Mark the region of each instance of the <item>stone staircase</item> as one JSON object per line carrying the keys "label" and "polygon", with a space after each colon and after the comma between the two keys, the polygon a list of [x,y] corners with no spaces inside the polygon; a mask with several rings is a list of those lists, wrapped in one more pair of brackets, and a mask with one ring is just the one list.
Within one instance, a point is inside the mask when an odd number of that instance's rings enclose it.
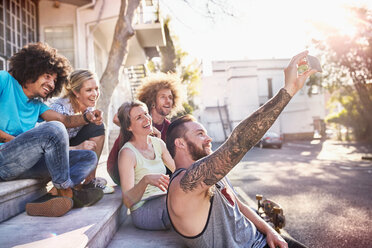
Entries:
{"label": "stone staircase", "polygon": [[[106,194],[99,202],[92,206],[78,209],[74,209],[70,211],[62,217],[42,217],[28,216],[24,211],[26,203],[35,199],[46,193],[51,186],[42,181],[29,179],[25,180],[19,180],[8,182],[0,182],[0,248],[20,247],[29,248],[43,248],[47,247],[60,248],[75,248],[79,247],[100,248],[117,248],[134,247],[136,248],[153,247],[181,248],[185,247],[174,231],[146,231],[137,229],[133,226],[127,209],[122,203],[122,199],[120,187],[116,186],[108,175],[106,169],[107,154],[101,158],[97,171],[97,176],[103,177],[108,180],[108,185],[115,186],[115,193],[111,194]],[[240,187],[235,187],[236,192],[245,203],[253,207],[257,204],[249,198]],[[290,235],[283,230],[283,233],[288,236]]]}
{"label": "stone staircase", "polygon": [[111,194],[107,194],[97,203],[93,206],[71,210],[62,217],[39,217],[27,215],[24,211],[26,203],[35,199],[45,194],[50,186],[47,186],[46,182],[31,179],[6,182],[0,182],[0,248],[17,247],[25,247],[29,248],[36,247],[70,248],[80,247],[101,248],[108,247],[112,248],[121,247],[184,247],[175,234],[171,231],[145,231],[137,229],[131,224],[131,218],[128,218],[128,212],[126,207],[122,203],[122,199],[120,187],[116,186],[111,180],[106,171],[106,160],[101,158],[97,171],[98,176],[106,178],[109,185],[115,186],[115,193]]}
{"label": "stone staircase", "polygon": [[30,179],[18,180],[6,182],[0,182],[0,223],[24,211],[26,203],[34,200],[38,198],[46,193],[46,182],[41,180]]}

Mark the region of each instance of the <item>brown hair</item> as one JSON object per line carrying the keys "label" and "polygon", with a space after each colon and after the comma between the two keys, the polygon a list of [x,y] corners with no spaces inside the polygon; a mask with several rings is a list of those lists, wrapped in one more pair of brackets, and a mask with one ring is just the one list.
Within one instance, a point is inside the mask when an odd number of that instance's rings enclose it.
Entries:
{"label": "brown hair", "polygon": [[166,136],[166,145],[168,150],[170,154],[174,159],[175,155],[175,140],[178,138],[183,138],[185,134],[187,131],[185,125],[185,123],[190,122],[196,122],[196,120],[193,116],[188,114],[178,118],[171,123],[168,128]]}
{"label": "brown hair", "polygon": [[151,106],[156,104],[156,100],[157,94],[160,90],[165,89],[170,89],[172,93],[173,97],[173,103],[172,110],[169,116],[173,116],[183,109],[182,105],[183,101],[181,92],[182,86],[179,79],[176,74],[155,73],[157,74],[152,74],[147,77],[142,81],[142,85],[137,89],[137,99],[142,102],[146,104],[148,109],[151,109]]}
{"label": "brown hair", "polygon": [[47,95],[45,99],[59,95],[64,84],[68,83],[67,77],[71,70],[71,65],[67,58],[58,53],[57,50],[51,47],[46,43],[39,42],[37,43],[32,43],[25,46],[18,52],[13,55],[9,60],[9,72],[18,82],[21,86],[25,86],[27,82],[35,83],[40,76],[46,73],[51,74],[56,73],[57,75],[54,90]]}
{"label": "brown hair", "polygon": [[130,111],[135,107],[141,106],[147,109],[147,108],[145,104],[139,101],[131,101],[129,102],[125,102],[119,107],[117,115],[120,123],[120,131],[121,135],[120,146],[118,147],[121,147],[133,137],[133,133],[127,129],[131,126],[130,113]]}

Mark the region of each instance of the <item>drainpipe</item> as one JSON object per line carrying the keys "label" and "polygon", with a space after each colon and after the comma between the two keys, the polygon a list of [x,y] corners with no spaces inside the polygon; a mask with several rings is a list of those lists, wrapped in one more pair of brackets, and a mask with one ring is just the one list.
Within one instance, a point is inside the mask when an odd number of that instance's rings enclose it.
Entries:
{"label": "drainpipe", "polygon": [[[76,24],[77,28],[76,28],[77,46],[77,50],[79,50],[81,42],[80,44],[79,34],[81,34],[80,22],[79,13],[81,10],[89,8],[96,5],[96,0],[92,0],[91,3],[89,3],[85,5],[81,6],[76,9]],[[77,62],[75,66],[76,68],[80,68],[84,66],[81,65],[80,57],[78,53],[76,59]],[[84,39],[85,37],[87,35],[84,35]],[[88,45],[86,44],[85,44],[86,46]],[[87,53],[86,56],[88,56]],[[85,65],[84,67],[86,67]]]}

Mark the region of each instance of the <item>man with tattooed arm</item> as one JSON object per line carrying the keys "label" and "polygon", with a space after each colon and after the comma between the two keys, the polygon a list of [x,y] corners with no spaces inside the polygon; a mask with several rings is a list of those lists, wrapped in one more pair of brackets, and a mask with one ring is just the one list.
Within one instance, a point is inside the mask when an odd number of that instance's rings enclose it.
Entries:
{"label": "man with tattooed arm", "polygon": [[213,153],[211,149],[211,140],[204,127],[191,116],[184,116],[172,122],[168,129],[167,136],[167,147],[176,164],[176,170],[173,174],[168,188],[167,209],[173,227],[189,247],[253,247],[257,248],[268,247],[272,248],[307,247],[293,239],[280,236],[273,228],[259,217],[252,209],[241,202],[234,192],[233,188],[225,176],[237,165],[246,153],[253,147],[272,125],[293,96],[302,88],[307,78],[317,71],[310,69],[299,75],[297,71],[298,64],[307,56],[307,50],[293,57],[284,72],[285,76],[285,85],[276,95],[250,116],[243,120],[233,131],[228,139]]}

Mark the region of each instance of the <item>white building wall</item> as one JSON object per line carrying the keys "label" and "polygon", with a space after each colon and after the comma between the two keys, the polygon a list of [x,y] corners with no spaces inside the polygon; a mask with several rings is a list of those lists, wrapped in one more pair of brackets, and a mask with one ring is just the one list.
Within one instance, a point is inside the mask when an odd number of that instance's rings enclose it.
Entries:
{"label": "white building wall", "polygon": [[[223,129],[218,114],[217,108],[212,108],[218,106],[212,102],[213,95],[218,95],[218,99],[223,99],[227,106],[233,128],[242,120],[254,112],[264,103],[268,101],[268,79],[272,79],[272,92],[274,97],[284,85],[284,68],[289,64],[289,59],[270,59],[267,60],[227,61],[220,61],[212,62],[212,68],[213,74],[207,77],[203,77],[203,83],[200,102],[201,102],[200,116],[200,120],[206,128],[213,139],[220,142],[224,140]],[[313,119],[324,119],[325,114],[324,95],[320,94],[309,97],[307,94],[307,86],[296,94],[270,129],[272,131],[282,134],[289,134],[310,133],[314,132]]]}

